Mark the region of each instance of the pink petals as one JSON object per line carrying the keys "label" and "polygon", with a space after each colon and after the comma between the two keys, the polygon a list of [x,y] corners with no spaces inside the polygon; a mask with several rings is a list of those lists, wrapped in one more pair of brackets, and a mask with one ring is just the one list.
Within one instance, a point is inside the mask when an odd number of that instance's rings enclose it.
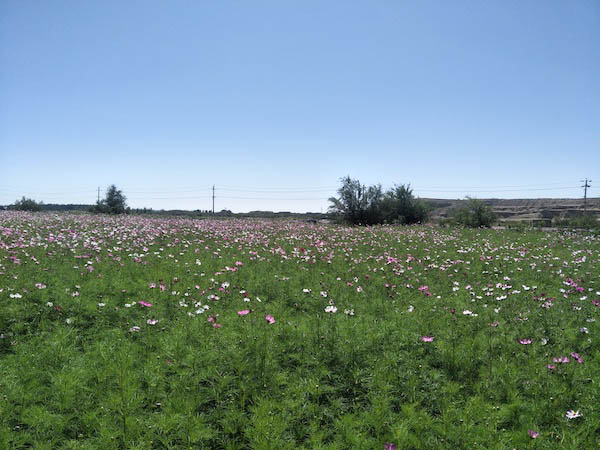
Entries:
{"label": "pink petals", "polygon": [[143,301],[138,301],[138,305],[139,304],[145,307],[151,307],[152,305],[153,304]]}
{"label": "pink petals", "polygon": [[521,338],[523,339],[519,339],[518,342],[523,345],[528,345],[532,343],[532,340],[528,338]]}
{"label": "pink petals", "polygon": [[268,313],[265,317],[265,320],[270,324],[276,323],[275,322],[275,320],[273,316],[269,314]]}
{"label": "pink petals", "polygon": [[533,439],[535,439],[539,437],[539,432],[538,432],[534,430],[530,429],[528,431],[529,436]]}
{"label": "pink petals", "polygon": [[250,310],[248,309],[244,310],[237,311],[240,316],[244,316],[250,313]]}
{"label": "pink petals", "polygon": [[434,337],[432,336],[422,336],[421,339],[422,342],[429,343],[434,341]]}

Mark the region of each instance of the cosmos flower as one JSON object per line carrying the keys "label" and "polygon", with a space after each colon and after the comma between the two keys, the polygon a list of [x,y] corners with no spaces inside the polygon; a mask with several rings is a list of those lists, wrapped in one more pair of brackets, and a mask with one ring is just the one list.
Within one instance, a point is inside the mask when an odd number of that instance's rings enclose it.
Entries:
{"label": "cosmos flower", "polygon": [[433,336],[422,336],[421,339],[421,341],[427,343],[435,341]]}
{"label": "cosmos flower", "polygon": [[242,316],[244,316],[250,313],[250,310],[248,309],[244,310],[242,310],[238,311],[238,314]]}
{"label": "cosmos flower", "polygon": [[273,316],[269,314],[268,313],[265,317],[266,321],[270,324],[276,323],[275,322],[275,320]]}
{"label": "cosmos flower", "polygon": [[529,436],[533,439],[535,439],[539,437],[539,432],[538,432],[534,430],[530,429],[528,431]]}
{"label": "cosmos flower", "polygon": [[568,410],[565,415],[567,419],[572,420],[570,419],[575,419],[583,416],[581,415],[578,409],[577,411],[572,410]]}

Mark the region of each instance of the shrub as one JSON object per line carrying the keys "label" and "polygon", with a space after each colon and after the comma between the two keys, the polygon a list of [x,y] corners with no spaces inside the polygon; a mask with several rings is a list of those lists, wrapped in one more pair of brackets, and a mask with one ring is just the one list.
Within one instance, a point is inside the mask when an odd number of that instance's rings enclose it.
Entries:
{"label": "shrub", "polygon": [[122,193],[122,191],[117,189],[114,184],[108,187],[105,198],[92,207],[91,211],[96,213],[115,214],[120,214],[125,213],[127,208],[126,201],[126,197]]}
{"label": "shrub", "polygon": [[9,206],[9,209],[23,211],[41,211],[43,208],[43,202],[39,202],[39,203],[32,199],[23,196],[21,200],[16,200],[14,204]]}
{"label": "shrub", "polygon": [[566,219],[559,219],[554,221],[554,226],[571,227],[589,229],[596,229],[600,228],[600,223],[594,215],[590,214],[586,214],[579,216],[575,217]]}
{"label": "shrub", "polygon": [[454,216],[457,222],[462,225],[475,228],[482,227],[490,227],[496,220],[496,215],[492,209],[482,201],[474,198],[467,197],[463,204],[455,210]]}
{"label": "shrub", "polygon": [[391,223],[409,224],[420,223],[426,221],[429,215],[431,208],[429,204],[421,200],[414,197],[410,185],[398,185],[387,192],[384,204],[386,222]]}
{"label": "shrub", "polygon": [[338,219],[353,225],[371,225],[385,223],[392,223],[411,224],[425,221],[429,214],[430,209],[428,204],[414,197],[409,185],[402,185],[396,186],[384,194],[381,185],[366,186],[348,176],[341,179],[342,185],[338,190],[339,197],[328,199],[332,204],[328,210]]}
{"label": "shrub", "polygon": [[382,222],[382,207],[383,193],[380,185],[376,186],[367,187],[363,185],[357,180],[352,179],[348,176],[341,179],[342,185],[338,190],[339,198],[331,197],[329,200],[332,204],[328,210],[338,219],[354,225],[361,224],[370,225]]}

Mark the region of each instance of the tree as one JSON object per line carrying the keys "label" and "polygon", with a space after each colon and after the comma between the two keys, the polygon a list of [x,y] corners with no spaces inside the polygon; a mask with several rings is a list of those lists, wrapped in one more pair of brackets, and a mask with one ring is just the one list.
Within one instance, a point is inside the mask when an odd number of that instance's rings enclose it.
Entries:
{"label": "tree", "polygon": [[126,198],[123,194],[121,190],[118,190],[114,184],[108,187],[107,189],[105,198],[97,203],[93,208],[92,206],[92,211],[97,213],[118,214],[123,214],[126,210],[127,207],[126,202]]}
{"label": "tree", "polygon": [[384,212],[385,220],[389,223],[412,224],[417,223],[421,223],[427,220],[430,210],[429,204],[413,196],[410,185],[397,185],[386,193],[384,204]]}
{"label": "tree", "polygon": [[340,180],[343,185],[337,190],[339,198],[332,197],[328,200],[332,203],[328,210],[334,215],[346,222],[353,225],[361,224],[366,225],[381,223],[382,217],[382,207],[383,194],[380,185],[368,187],[362,185],[359,181],[346,176]]}
{"label": "tree", "polygon": [[467,197],[463,204],[455,210],[454,216],[457,222],[462,225],[475,228],[480,227],[490,227],[496,220],[496,215],[490,206],[486,205],[483,201],[469,197]]}
{"label": "tree", "polygon": [[358,180],[353,180],[348,176],[341,179],[342,185],[338,190],[339,197],[328,199],[332,203],[328,211],[345,222],[354,225],[360,224],[367,225],[386,223],[410,224],[423,222],[427,219],[430,209],[429,205],[421,200],[414,197],[410,185],[397,185],[384,194],[380,184],[368,187],[361,184]]}
{"label": "tree", "polygon": [[23,196],[21,200],[16,200],[14,204],[9,206],[9,209],[23,211],[41,211],[43,208],[43,202],[39,202],[39,203],[32,199]]}

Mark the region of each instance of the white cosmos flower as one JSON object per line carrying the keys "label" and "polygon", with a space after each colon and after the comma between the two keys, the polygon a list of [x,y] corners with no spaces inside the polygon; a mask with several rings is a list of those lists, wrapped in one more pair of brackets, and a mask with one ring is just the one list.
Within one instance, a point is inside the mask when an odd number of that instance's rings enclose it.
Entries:
{"label": "white cosmos flower", "polygon": [[568,410],[565,415],[567,419],[574,419],[580,417],[582,417],[582,413],[581,415],[578,409],[577,411],[572,410]]}

